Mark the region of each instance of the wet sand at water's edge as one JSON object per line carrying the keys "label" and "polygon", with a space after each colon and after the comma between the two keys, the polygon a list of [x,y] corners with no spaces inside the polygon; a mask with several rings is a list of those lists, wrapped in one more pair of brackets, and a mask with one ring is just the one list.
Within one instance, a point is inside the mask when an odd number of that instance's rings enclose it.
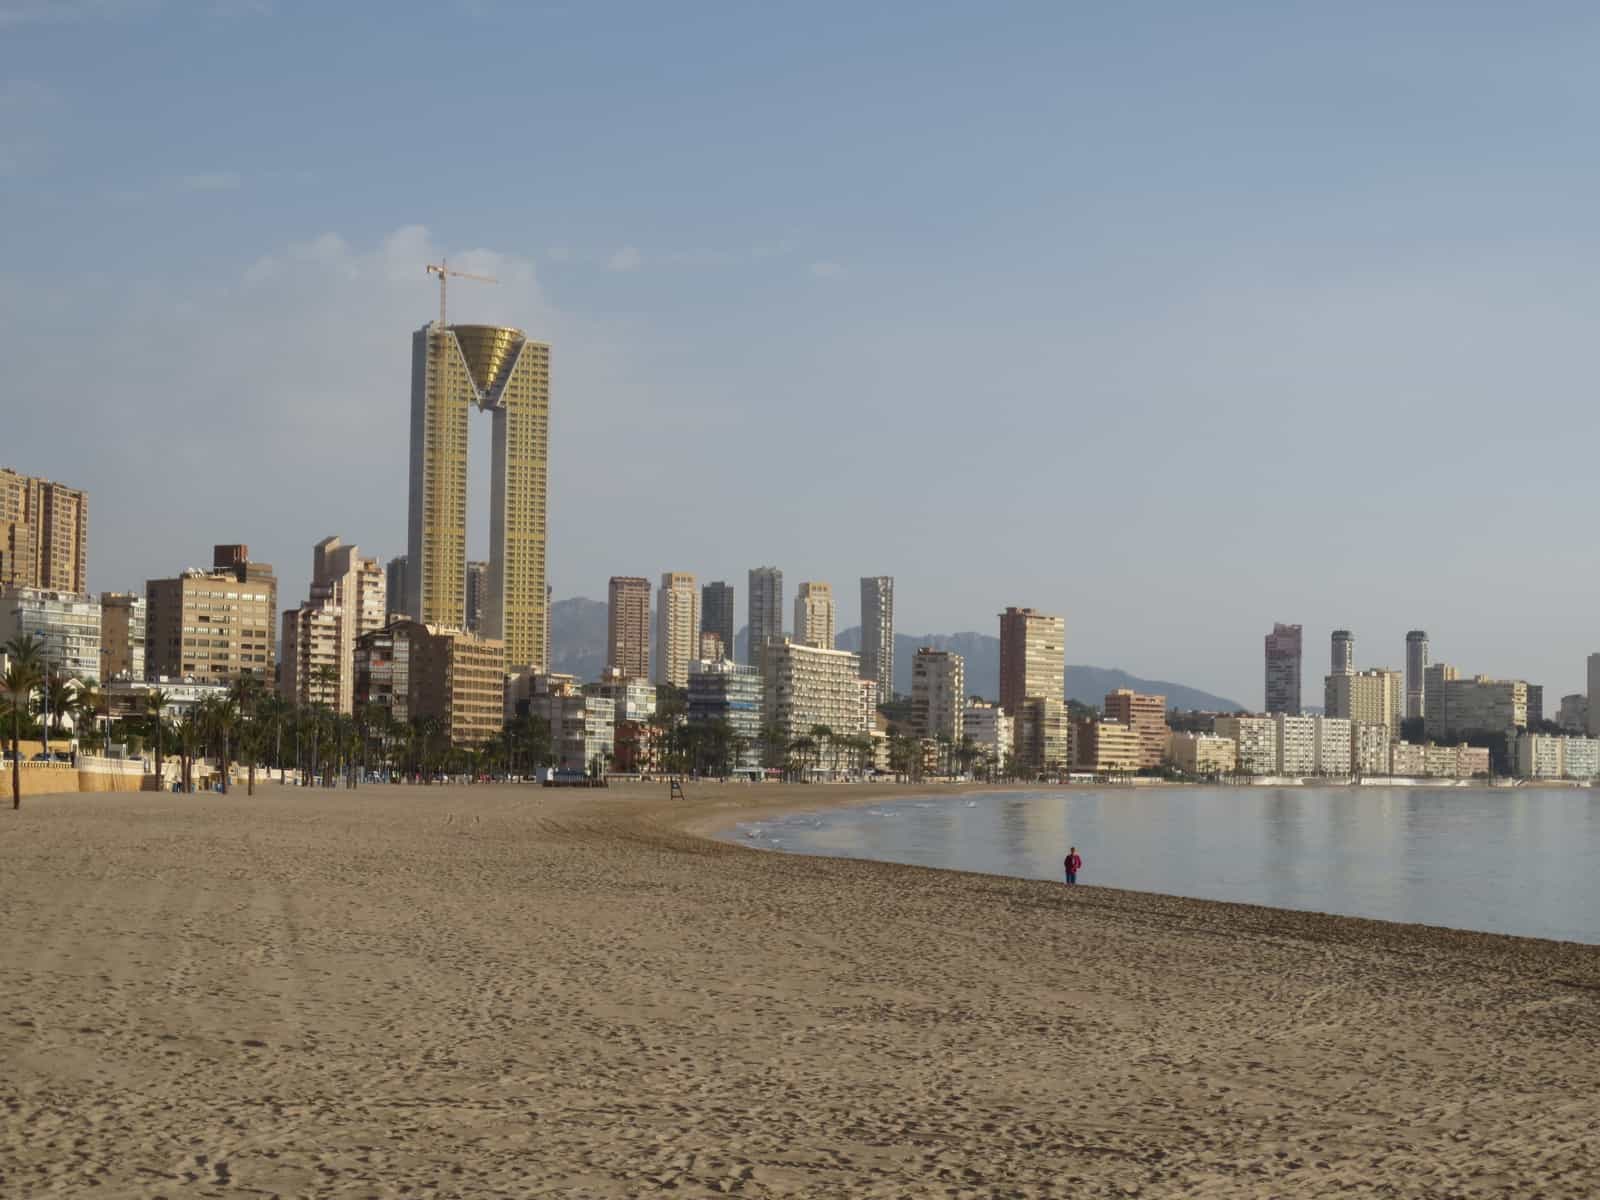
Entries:
{"label": "wet sand at water's edge", "polygon": [[589,792],[491,786],[304,791],[262,785],[256,795],[42,797],[0,815],[0,1196],[469,1197],[695,1195],[792,1196],[1595,1196],[1600,1186],[1600,948],[873,863],[756,852],[703,837],[743,815],[928,792],[903,789],[690,786],[687,802],[667,802],[665,786]]}

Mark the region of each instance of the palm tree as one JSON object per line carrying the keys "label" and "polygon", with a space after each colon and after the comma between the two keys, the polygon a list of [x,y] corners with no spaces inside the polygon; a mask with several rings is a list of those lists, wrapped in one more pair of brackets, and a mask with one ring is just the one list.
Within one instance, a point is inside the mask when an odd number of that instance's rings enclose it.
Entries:
{"label": "palm tree", "polygon": [[164,788],[163,775],[163,753],[164,711],[170,702],[169,694],[159,688],[147,693],[145,702],[150,719],[154,726],[155,746],[155,768],[158,784],[158,790]]}
{"label": "palm tree", "polygon": [[28,706],[33,689],[40,684],[42,677],[41,663],[42,649],[39,642],[30,635],[22,635],[6,643],[4,650],[10,661],[0,682],[0,687],[6,692],[11,710],[13,809],[20,809],[20,748],[21,715]]}
{"label": "palm tree", "polygon": [[75,726],[79,707],[79,688],[72,679],[63,672],[47,672],[43,683],[47,691],[48,707],[50,714],[50,728],[47,732],[47,739],[52,734],[59,736],[64,732],[63,721],[68,718],[73,718]]}
{"label": "palm tree", "polygon": [[270,735],[273,747],[273,759],[280,772],[280,785],[286,780],[282,755],[282,734],[291,717],[291,707],[286,699],[274,691],[263,696],[255,706],[256,723],[262,734],[259,746],[264,754],[266,741]]}
{"label": "palm tree", "polygon": [[202,744],[204,732],[196,706],[192,706],[179,717],[173,730],[181,761],[180,774],[181,789],[186,793],[194,792],[193,763],[196,752]]}

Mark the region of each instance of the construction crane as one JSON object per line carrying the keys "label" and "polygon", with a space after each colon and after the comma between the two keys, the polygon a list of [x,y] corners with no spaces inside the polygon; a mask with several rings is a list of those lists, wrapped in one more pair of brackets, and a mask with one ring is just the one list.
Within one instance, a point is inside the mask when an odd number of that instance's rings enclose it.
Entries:
{"label": "construction crane", "polygon": [[448,267],[446,259],[442,258],[440,264],[426,264],[426,273],[431,275],[435,274],[439,275],[440,293],[439,326],[442,331],[446,326],[446,300],[447,278],[454,277],[492,283],[499,283],[496,278],[464,272]]}

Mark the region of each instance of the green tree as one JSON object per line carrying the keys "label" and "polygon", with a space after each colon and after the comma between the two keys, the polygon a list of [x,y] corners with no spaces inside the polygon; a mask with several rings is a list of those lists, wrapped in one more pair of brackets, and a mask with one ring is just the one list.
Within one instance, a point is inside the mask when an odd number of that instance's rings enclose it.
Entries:
{"label": "green tree", "polygon": [[165,711],[170,703],[170,695],[162,689],[154,689],[145,696],[146,722],[147,731],[153,739],[155,750],[155,769],[158,782],[158,788],[164,786],[163,772],[164,756]]}
{"label": "green tree", "polygon": [[13,809],[20,809],[20,748],[21,716],[27,710],[32,692],[42,681],[42,646],[32,635],[22,635],[7,642],[4,647],[9,662],[0,684],[7,696],[11,716]]}

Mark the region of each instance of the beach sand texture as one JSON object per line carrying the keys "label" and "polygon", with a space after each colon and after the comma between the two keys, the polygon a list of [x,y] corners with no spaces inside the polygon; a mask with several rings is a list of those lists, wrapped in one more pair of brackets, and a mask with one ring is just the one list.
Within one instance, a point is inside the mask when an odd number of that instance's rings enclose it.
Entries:
{"label": "beach sand texture", "polygon": [[257,796],[86,795],[36,799],[0,818],[0,1196],[283,1197],[776,1196],[1596,1196],[1600,1186],[1600,949],[878,864],[752,852],[694,836],[757,798],[769,809],[871,798],[869,789],[691,787],[689,803],[667,804],[664,787],[572,793],[498,786],[302,791],[263,786]]}

